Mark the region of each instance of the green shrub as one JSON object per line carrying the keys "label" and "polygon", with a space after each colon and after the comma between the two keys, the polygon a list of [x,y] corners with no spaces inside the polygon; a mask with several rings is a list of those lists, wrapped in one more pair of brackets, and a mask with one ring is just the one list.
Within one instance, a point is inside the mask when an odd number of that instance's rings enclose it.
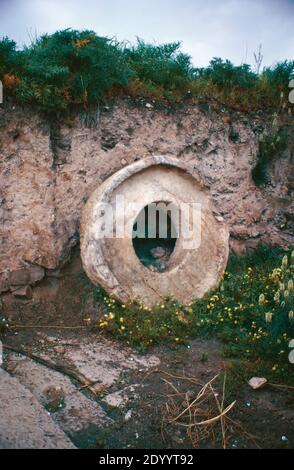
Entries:
{"label": "green shrub", "polygon": [[253,88],[256,84],[258,80],[258,76],[252,71],[249,65],[245,64],[238,66],[234,66],[229,60],[225,60],[225,61],[220,58],[214,58],[210,63],[208,67],[199,69],[197,71],[198,76],[205,80],[209,80],[223,90],[229,91],[235,88],[241,89]]}
{"label": "green shrub", "polygon": [[148,44],[139,39],[135,46],[127,46],[105,37],[100,37],[92,31],[79,31],[68,29],[49,35],[43,35],[31,45],[18,51],[14,42],[5,37],[0,40],[0,78],[3,82],[6,95],[10,94],[19,104],[35,106],[46,113],[56,114],[74,110],[87,111],[105,100],[112,99],[118,96],[129,96],[136,99],[141,98],[169,105],[188,99],[194,101],[213,100],[220,104],[246,112],[264,109],[275,110],[281,105],[281,95],[286,105],[289,81],[294,72],[294,61],[283,61],[270,68],[265,68],[261,75],[255,74],[247,63],[236,67],[230,61],[214,58],[206,68],[193,68],[190,56],[181,52],[179,42],[160,45]]}
{"label": "green shrub", "polygon": [[199,95],[203,98],[214,98],[226,105],[244,111],[255,111],[265,109],[277,110],[283,101],[285,106],[288,105],[289,82],[294,73],[294,61],[286,61],[280,62],[272,67],[265,68],[259,76],[253,72],[248,64],[243,64],[239,66],[235,66],[229,61],[218,58],[214,58],[207,68],[196,69],[196,86]]}
{"label": "green shrub", "polygon": [[106,38],[99,37],[92,31],[63,30],[50,35],[44,35],[28,48],[23,51],[24,69],[19,86],[16,88],[15,95],[20,103],[37,105],[41,109],[48,112],[64,111],[71,107],[78,107],[86,109],[92,104],[97,105],[102,99],[104,93],[114,85],[126,85],[133,74],[128,67],[124,59],[122,50],[118,44]]}
{"label": "green shrub", "polygon": [[5,74],[11,74],[16,73],[17,69],[21,66],[21,60],[19,60],[19,55],[16,51],[16,43],[5,36],[4,38],[0,39],[0,78],[4,79],[3,78]]}
{"label": "green shrub", "polygon": [[161,90],[161,98],[172,100],[172,96],[177,97],[181,96],[182,100],[187,94],[194,78],[195,70],[192,65],[190,56],[179,51],[180,42],[162,45],[155,45],[147,44],[143,41],[139,39],[136,46],[130,48],[126,48],[124,52],[126,60],[135,74],[135,82],[142,84],[141,89],[153,89],[152,93],[154,93],[156,88]]}
{"label": "green shrub", "polygon": [[294,78],[294,61],[286,61],[277,62],[278,63],[272,67],[268,67],[264,69],[260,79],[261,89],[263,83],[265,84],[264,88],[271,94],[273,100],[277,103],[281,98],[281,94],[288,100],[289,88],[289,82],[291,78]]}

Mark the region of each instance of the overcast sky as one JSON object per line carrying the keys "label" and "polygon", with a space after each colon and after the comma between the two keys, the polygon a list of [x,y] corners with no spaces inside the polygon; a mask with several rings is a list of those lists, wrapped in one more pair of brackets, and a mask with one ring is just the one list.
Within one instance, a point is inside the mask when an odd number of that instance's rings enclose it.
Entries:
{"label": "overcast sky", "polygon": [[236,64],[253,62],[253,53],[262,43],[264,59],[263,65],[271,65],[280,59],[294,59],[294,0],[126,0],[0,0],[0,35],[12,38],[21,46],[30,42],[30,38],[40,34],[70,27],[77,29],[91,29],[100,34],[134,42],[137,35],[145,40],[159,43],[181,40],[183,50],[191,55],[196,66],[204,66],[215,56],[230,59]]}

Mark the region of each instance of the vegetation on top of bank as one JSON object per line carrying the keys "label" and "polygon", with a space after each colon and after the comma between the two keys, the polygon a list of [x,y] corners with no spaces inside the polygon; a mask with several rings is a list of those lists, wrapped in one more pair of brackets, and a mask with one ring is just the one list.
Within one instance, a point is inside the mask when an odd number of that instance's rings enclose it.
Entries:
{"label": "vegetation on top of bank", "polygon": [[188,308],[173,299],[166,299],[151,309],[137,302],[127,305],[122,305],[106,295],[100,290],[96,288],[96,299],[102,303],[101,319],[98,326],[100,330],[107,332],[125,341],[130,345],[144,351],[151,345],[167,344],[171,346],[178,344],[188,345],[192,337],[218,337],[223,343],[223,351],[224,355],[237,359],[255,371],[264,374],[273,381],[283,380],[294,385],[294,370],[288,359],[289,351],[289,341],[294,338],[294,252],[290,255],[284,254],[280,248],[269,248],[261,246],[254,252],[244,257],[231,256],[228,267],[218,289],[206,298],[193,302]]}
{"label": "vegetation on top of bank", "polygon": [[180,50],[180,42],[161,45],[147,44],[139,39],[134,47],[105,37],[100,37],[92,31],[77,31],[68,29],[49,35],[44,35],[36,40],[28,47],[18,50],[14,41],[6,37],[0,40],[0,79],[3,83],[5,95],[12,96],[20,105],[30,105],[49,114],[63,113],[76,110],[87,111],[91,108],[120,96],[126,96],[136,99],[144,99],[164,105],[173,105],[187,101],[196,103],[214,99],[222,105],[245,112],[256,111],[262,109],[275,110],[282,102],[288,106],[289,82],[294,72],[294,61],[282,61],[271,67],[267,67],[259,74],[255,73],[249,65],[245,64],[235,66],[230,61],[214,58],[206,68],[196,68],[192,65],[191,58]]}

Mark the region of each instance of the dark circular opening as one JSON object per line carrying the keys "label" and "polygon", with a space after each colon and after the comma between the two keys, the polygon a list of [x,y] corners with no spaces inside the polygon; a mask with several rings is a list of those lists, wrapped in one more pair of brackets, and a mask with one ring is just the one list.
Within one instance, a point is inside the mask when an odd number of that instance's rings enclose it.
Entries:
{"label": "dark circular opening", "polygon": [[135,252],[141,263],[152,271],[163,272],[168,269],[170,258],[174,250],[178,236],[177,210],[175,206],[168,202],[155,202],[144,207],[140,212],[135,220],[133,227],[132,239]]}

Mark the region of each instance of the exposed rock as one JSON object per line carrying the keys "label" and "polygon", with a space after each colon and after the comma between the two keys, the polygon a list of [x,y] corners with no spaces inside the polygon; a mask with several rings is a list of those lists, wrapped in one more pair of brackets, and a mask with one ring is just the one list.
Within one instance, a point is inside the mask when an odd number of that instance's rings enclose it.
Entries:
{"label": "exposed rock", "polygon": [[106,395],[106,396],[103,400],[107,405],[115,408],[119,408],[123,407],[126,403],[124,397],[120,391],[110,394]]}
{"label": "exposed rock", "polygon": [[[113,342],[109,341],[103,337],[99,337],[99,342],[97,342],[97,337],[94,336],[93,338],[89,337],[82,342],[75,342],[71,345],[67,345],[65,354],[62,355],[63,361],[65,361],[73,368],[83,375],[88,381],[96,384],[91,387],[92,391],[100,392],[114,384],[124,370],[146,370],[159,365],[159,359],[153,355],[145,355],[144,357],[133,353],[131,349],[123,348],[118,349]],[[48,349],[48,354],[52,354],[52,349]]]}
{"label": "exposed rock", "polygon": [[[273,184],[263,189],[256,188],[251,178],[251,170],[255,163],[257,152],[256,129],[267,124],[259,119],[250,119],[240,114],[207,113],[208,106],[190,106],[170,115],[153,109],[150,119],[150,109],[143,107],[132,107],[123,102],[116,106],[101,113],[98,125],[87,128],[77,117],[71,128],[62,123],[52,130],[42,118],[28,110],[5,108],[0,109],[0,119],[2,123],[0,142],[0,237],[1,241],[0,266],[0,290],[5,291],[11,286],[10,273],[23,268],[24,260],[53,271],[68,257],[73,235],[79,231],[81,212],[87,199],[102,181],[126,165],[155,154],[170,155],[192,165],[203,183],[210,186],[210,192],[214,204],[230,229],[246,248],[246,238],[253,238],[252,231],[253,226],[257,240],[289,246],[293,243],[292,217],[293,211],[293,181],[291,184],[291,154],[290,149],[268,168]],[[21,285],[27,285],[27,274],[23,271],[11,277],[14,283],[21,281]],[[235,143],[229,137],[231,124],[239,140]],[[107,152],[107,159],[103,145]]]}
{"label": "exposed rock", "polygon": [[[1,384],[0,391],[1,414],[0,425],[0,448],[5,449],[72,449],[75,447],[64,433],[40,404],[31,392],[16,379],[0,368],[0,380]],[[10,406],[2,406],[8,402]]]}
{"label": "exposed rock", "polygon": [[44,278],[45,274],[45,269],[40,266],[34,265],[30,265],[27,269],[29,270],[30,280],[30,284],[34,284],[38,282]]}
{"label": "exposed rock", "polygon": [[11,286],[19,286],[28,284],[30,280],[30,276],[29,272],[26,268],[23,268],[10,272],[9,278],[9,282]]}
{"label": "exposed rock", "polygon": [[56,413],[59,409],[64,407],[64,403],[65,395],[64,391],[61,386],[51,386],[44,390],[44,392],[47,400],[45,406],[48,411],[52,413]]}
{"label": "exposed rock", "polygon": [[[130,398],[134,399],[135,397],[134,393],[139,386],[138,384],[134,384],[134,385],[127,387],[124,388],[115,392],[108,394],[104,397],[103,401],[111,407],[120,408],[124,407],[128,402]],[[131,415],[128,415],[126,420],[130,419]]]}
{"label": "exposed rock", "polygon": [[230,247],[234,254],[238,255],[236,256],[241,256],[245,254],[246,250],[244,243],[243,243],[238,240],[231,238],[230,239]]}
{"label": "exposed rock", "polygon": [[166,250],[162,247],[157,247],[150,250],[151,255],[155,258],[161,258],[166,255]]}
{"label": "exposed rock", "polygon": [[18,298],[28,299],[32,299],[33,294],[30,286],[25,286],[20,288],[19,288],[13,291],[13,295]]}
{"label": "exposed rock", "polygon": [[30,284],[34,284],[39,281],[43,279],[45,275],[45,271],[41,266],[33,265],[27,265],[27,266],[16,270],[9,273],[9,284],[12,286],[20,286]]}
{"label": "exposed rock", "polygon": [[99,428],[107,426],[111,421],[98,403],[94,400],[87,397],[65,376],[60,373],[46,367],[24,357],[19,356],[13,353],[9,355],[6,364],[8,371],[12,374],[31,392],[41,405],[51,412],[51,416],[61,429],[73,438],[80,430],[88,428],[92,426]]}
{"label": "exposed rock", "polygon": [[252,389],[253,387],[254,391],[256,389],[258,389],[262,387],[267,383],[267,379],[266,378],[254,377],[250,379],[249,382],[248,382]]}

